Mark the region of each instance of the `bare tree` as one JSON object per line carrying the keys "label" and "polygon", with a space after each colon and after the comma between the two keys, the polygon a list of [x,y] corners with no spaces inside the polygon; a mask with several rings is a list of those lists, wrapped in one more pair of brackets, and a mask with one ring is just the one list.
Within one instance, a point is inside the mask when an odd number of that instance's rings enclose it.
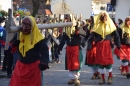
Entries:
{"label": "bare tree", "polygon": [[54,10],[55,8],[54,13],[57,14],[73,14],[73,12],[69,6],[66,2],[65,0],[62,0],[62,2],[56,3],[54,6]]}

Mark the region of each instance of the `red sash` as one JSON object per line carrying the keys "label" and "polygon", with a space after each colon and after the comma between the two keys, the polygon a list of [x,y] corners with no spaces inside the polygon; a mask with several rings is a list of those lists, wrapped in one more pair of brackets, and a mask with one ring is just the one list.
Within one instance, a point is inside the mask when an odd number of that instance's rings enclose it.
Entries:
{"label": "red sash", "polygon": [[[6,41],[5,43],[4,41],[0,40],[1,45],[4,46],[5,46]],[[10,44],[9,42],[9,46],[12,46],[11,42]]]}

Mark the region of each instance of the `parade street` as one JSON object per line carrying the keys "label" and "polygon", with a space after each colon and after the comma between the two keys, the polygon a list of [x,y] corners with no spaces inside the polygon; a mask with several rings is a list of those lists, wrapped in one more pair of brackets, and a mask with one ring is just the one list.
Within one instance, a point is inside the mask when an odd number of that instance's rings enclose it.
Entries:
{"label": "parade street", "polygon": [[130,0],[0,0],[0,86],[130,86]]}
{"label": "parade street", "polygon": [[[72,85],[68,85],[67,83],[69,79],[68,75],[68,71],[63,69],[65,69],[64,63],[66,62],[64,62],[65,56],[64,57],[65,53],[65,47],[61,53],[63,53],[60,56],[61,63],[57,63],[59,64],[55,63],[55,64],[50,63],[50,69],[49,69],[45,71],[44,72],[44,86],[74,86]],[[120,61],[118,60],[117,59],[115,55],[114,56],[114,62],[115,62],[113,66],[113,83],[111,85],[105,84],[101,86],[130,86],[130,79],[127,79],[124,75],[123,77],[120,73],[120,71],[118,67],[120,66]],[[98,85],[99,80],[98,79],[96,80],[91,80],[92,75],[91,71],[91,67],[90,69],[89,67],[84,65],[84,62],[83,65],[81,73],[81,78],[80,76],[81,85],[79,86],[100,86],[102,85]],[[9,82],[10,79],[8,78],[0,78],[0,86],[8,86]],[[86,49],[85,47],[82,51],[85,58],[86,53]],[[107,75],[105,78],[107,83],[107,78],[108,78]],[[106,73],[108,73],[107,70]]]}

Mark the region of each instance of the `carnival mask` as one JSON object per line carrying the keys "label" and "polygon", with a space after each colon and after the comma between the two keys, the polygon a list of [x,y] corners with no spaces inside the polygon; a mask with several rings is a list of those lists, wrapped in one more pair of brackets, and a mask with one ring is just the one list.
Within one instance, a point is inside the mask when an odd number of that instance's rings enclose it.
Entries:
{"label": "carnival mask", "polygon": [[125,25],[128,27],[130,27],[130,17],[127,17],[125,20]]}
{"label": "carnival mask", "polygon": [[70,22],[71,20],[70,16],[69,15],[65,15],[65,22]]}
{"label": "carnival mask", "polygon": [[25,18],[22,22],[22,33],[26,35],[30,34],[31,32],[31,21],[27,18]]}
{"label": "carnival mask", "polygon": [[100,17],[101,22],[105,23],[107,21],[107,17],[106,13],[103,13]]}

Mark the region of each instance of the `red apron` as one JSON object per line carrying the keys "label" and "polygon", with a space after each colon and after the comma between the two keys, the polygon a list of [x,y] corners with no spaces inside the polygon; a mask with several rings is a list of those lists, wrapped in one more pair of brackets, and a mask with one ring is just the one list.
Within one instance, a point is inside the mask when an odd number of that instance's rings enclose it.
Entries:
{"label": "red apron", "polygon": [[114,51],[114,54],[118,56],[119,58],[120,56],[120,60],[130,60],[130,46],[122,45],[121,46],[120,50],[116,47]]}
{"label": "red apron", "polygon": [[67,57],[66,55],[67,59],[67,66],[68,70],[72,71],[73,70],[79,70],[80,66],[79,57],[79,46],[67,46],[66,49],[66,53]]}
{"label": "red apron", "polygon": [[86,54],[86,58],[87,62],[86,60],[87,64],[93,64],[93,65],[97,63],[95,63],[96,61],[96,47],[95,42],[93,42],[92,47],[92,49],[87,51]]}
{"label": "red apron", "polygon": [[112,53],[111,47],[110,40],[105,40],[97,42],[96,47],[96,64],[103,65],[109,65],[114,63]]}
{"label": "red apron", "polygon": [[19,61],[17,61],[16,66],[13,73],[10,81],[9,86],[41,86],[41,72],[38,67],[38,66],[40,62],[41,61],[37,61],[29,64],[25,64]]}

